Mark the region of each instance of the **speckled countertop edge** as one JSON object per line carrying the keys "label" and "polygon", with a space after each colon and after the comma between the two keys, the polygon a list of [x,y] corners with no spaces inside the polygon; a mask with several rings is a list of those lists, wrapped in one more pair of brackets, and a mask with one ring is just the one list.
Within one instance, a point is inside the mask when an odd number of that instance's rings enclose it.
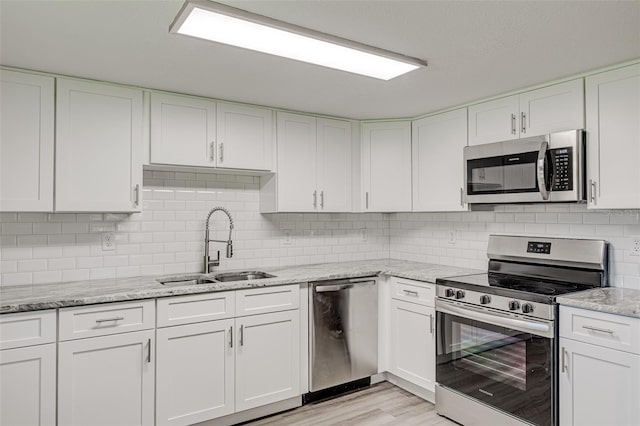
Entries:
{"label": "speckled countertop edge", "polygon": [[[180,286],[167,286],[160,284],[154,276],[59,283],[24,286],[16,286],[0,287],[0,314],[41,310],[104,303],[157,298],[164,297],[280,285],[334,279],[382,275],[391,275],[426,282],[435,283],[436,278],[479,273],[483,271],[452,266],[395,260],[383,259],[348,262],[342,262],[260,269],[276,276],[272,278],[255,280]],[[228,272],[220,269],[217,273]]]}
{"label": "speckled countertop edge", "polygon": [[588,290],[559,297],[556,300],[560,305],[581,308],[601,312],[633,317],[640,318],[640,290],[610,287]]}

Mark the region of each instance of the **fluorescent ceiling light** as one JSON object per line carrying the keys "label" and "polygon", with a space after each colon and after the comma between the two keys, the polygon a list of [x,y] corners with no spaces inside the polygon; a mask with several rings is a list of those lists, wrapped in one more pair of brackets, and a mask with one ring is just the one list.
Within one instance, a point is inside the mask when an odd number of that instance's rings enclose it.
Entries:
{"label": "fluorescent ceiling light", "polygon": [[424,61],[315,31],[217,3],[205,0],[187,1],[170,27],[170,32],[186,35],[257,51],[385,80],[389,80],[428,64]]}

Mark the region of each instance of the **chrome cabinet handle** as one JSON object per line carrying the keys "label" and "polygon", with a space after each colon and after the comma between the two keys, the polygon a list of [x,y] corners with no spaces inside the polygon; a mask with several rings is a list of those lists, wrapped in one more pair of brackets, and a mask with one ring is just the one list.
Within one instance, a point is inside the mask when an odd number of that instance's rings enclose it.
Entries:
{"label": "chrome cabinet handle", "polygon": [[515,114],[511,114],[511,132],[514,136],[516,133],[516,116]]}
{"label": "chrome cabinet handle", "polygon": [[118,317],[108,318],[102,319],[98,319],[94,321],[98,324],[100,324],[104,322],[114,322],[122,320],[124,320],[124,317],[120,316]]}
{"label": "chrome cabinet handle", "polygon": [[313,208],[316,209],[317,207],[317,190],[314,190],[313,195]]}
{"label": "chrome cabinet handle", "polygon": [[135,206],[139,206],[140,198],[140,185],[138,184],[136,184],[134,188],[134,193],[135,197],[134,200],[134,204]]}
{"label": "chrome cabinet handle", "polygon": [[562,348],[562,354],[561,367],[561,371],[563,374],[566,370],[567,372],[566,357],[566,350],[563,346]]}
{"label": "chrome cabinet handle", "polygon": [[407,295],[410,295],[416,297],[418,297],[418,292],[416,291],[410,290],[406,290],[406,289],[402,291]]}
{"label": "chrome cabinet handle", "polygon": [[523,112],[521,114],[521,131],[522,133],[526,133],[526,114],[527,113]]}
{"label": "chrome cabinet handle", "polygon": [[150,363],[151,363],[151,338],[149,338],[148,340],[147,347],[148,345],[147,362]]}
{"label": "chrome cabinet handle", "polygon": [[323,189],[320,193],[320,208],[323,209],[324,209],[324,193]]}
{"label": "chrome cabinet handle", "polygon": [[229,330],[229,344],[230,348],[233,348],[233,326],[231,326]]}
{"label": "chrome cabinet handle", "polygon": [[590,196],[589,194],[590,201],[591,203],[596,204],[596,187],[597,183],[592,179],[590,179],[589,182],[589,186]]}
{"label": "chrome cabinet handle", "polygon": [[244,340],[243,325],[241,325],[240,328],[240,346],[244,346]]}
{"label": "chrome cabinet handle", "polygon": [[220,153],[219,154],[219,159],[220,163],[222,163],[224,158],[223,143],[220,143],[219,148]]}
{"label": "chrome cabinet handle", "polygon": [[548,142],[544,140],[541,144],[538,154],[537,161],[537,180],[540,194],[545,201],[549,199],[549,191],[546,186],[545,175],[545,162],[546,154],[548,147]]}
{"label": "chrome cabinet handle", "polygon": [[211,141],[210,144],[210,161],[214,161],[215,159],[214,141]]}
{"label": "chrome cabinet handle", "polygon": [[596,327],[583,325],[582,328],[592,331],[610,334],[614,334],[614,330],[609,329],[605,329]]}
{"label": "chrome cabinet handle", "polygon": [[433,334],[434,332],[434,319],[433,314],[429,314],[430,320],[430,333]]}
{"label": "chrome cabinet handle", "polygon": [[462,187],[460,189],[460,203],[461,207],[464,207],[464,191]]}
{"label": "chrome cabinet handle", "polygon": [[365,192],[365,207],[368,211],[369,207],[369,192],[367,192],[369,191]]}

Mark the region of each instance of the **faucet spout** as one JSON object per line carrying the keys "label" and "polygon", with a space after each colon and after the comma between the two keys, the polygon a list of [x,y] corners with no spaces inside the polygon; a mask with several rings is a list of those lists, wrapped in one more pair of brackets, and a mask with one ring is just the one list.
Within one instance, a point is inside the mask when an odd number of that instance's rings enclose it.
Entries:
{"label": "faucet spout", "polygon": [[[220,260],[219,262],[220,254],[218,250],[218,254],[217,259],[212,261],[209,255],[209,242],[219,242],[226,243],[226,258],[232,258],[233,254],[232,231],[234,227],[234,221],[229,211],[223,207],[215,207],[208,213],[205,224],[205,236],[204,259],[204,273],[210,273],[213,266],[219,266]],[[229,222],[229,236],[227,240],[211,240],[209,236],[209,227],[211,216],[217,211],[221,211],[227,215]]]}

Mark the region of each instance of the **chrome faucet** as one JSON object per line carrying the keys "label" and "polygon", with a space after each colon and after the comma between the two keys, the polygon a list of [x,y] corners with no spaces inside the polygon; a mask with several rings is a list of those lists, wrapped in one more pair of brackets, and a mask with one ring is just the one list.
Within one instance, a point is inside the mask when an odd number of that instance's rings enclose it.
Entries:
{"label": "chrome faucet", "polygon": [[[234,225],[233,219],[229,211],[223,207],[213,207],[208,214],[205,227],[205,239],[204,262],[204,274],[210,273],[213,266],[219,266],[220,262],[220,251],[217,251],[217,257],[215,260],[211,260],[209,254],[209,242],[219,242],[226,243],[226,257],[230,259],[233,255],[233,246],[231,236]],[[215,211],[222,211],[228,216],[229,222],[229,236],[228,240],[211,240],[209,237],[209,224],[211,216]]]}

